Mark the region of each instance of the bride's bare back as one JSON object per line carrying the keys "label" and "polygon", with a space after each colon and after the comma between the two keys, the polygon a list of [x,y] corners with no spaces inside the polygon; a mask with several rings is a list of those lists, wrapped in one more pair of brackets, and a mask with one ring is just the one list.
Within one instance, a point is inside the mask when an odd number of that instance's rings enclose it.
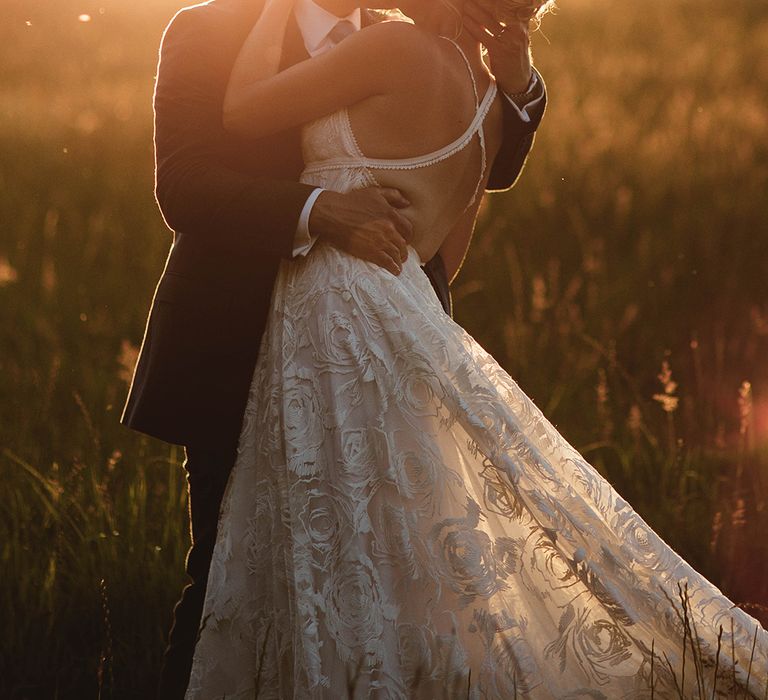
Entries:
{"label": "bride's bare back", "polygon": [[[462,251],[466,248],[491,165],[501,140],[501,110],[495,98],[496,92],[494,82],[482,63],[479,52],[473,56],[471,43],[465,47],[402,22],[391,22],[376,27],[375,31],[390,34],[394,46],[417,42],[423,59],[420,65],[413,65],[413,79],[401,82],[399,89],[365,99],[326,118],[338,121],[335,132],[340,150],[331,161],[340,169],[356,166],[364,171],[364,178],[355,181],[353,186],[379,185],[399,189],[412,204],[403,212],[414,224],[413,246],[423,261],[430,260],[451,234]],[[305,160],[308,166],[303,181],[315,182],[313,174],[320,168],[327,170],[327,125],[315,123],[305,133]],[[313,145],[315,139],[325,140],[325,147],[318,151]]]}
{"label": "bride's bare back", "polygon": [[[264,81],[249,84],[245,78],[236,100],[240,107],[230,110],[230,125],[255,136],[298,123],[310,122],[304,130],[305,182],[342,191],[373,185],[398,188],[412,204],[403,213],[415,224],[412,244],[423,261],[431,258],[448,240],[456,258],[463,257],[492,162],[501,142],[501,108],[495,96],[495,85],[481,58],[479,45],[469,37],[453,42],[406,22],[390,21],[365,28],[328,53],[292,67]],[[232,73],[235,85],[240,68],[247,77],[248,51],[243,51]],[[336,170],[338,177],[329,179],[330,171]]]}

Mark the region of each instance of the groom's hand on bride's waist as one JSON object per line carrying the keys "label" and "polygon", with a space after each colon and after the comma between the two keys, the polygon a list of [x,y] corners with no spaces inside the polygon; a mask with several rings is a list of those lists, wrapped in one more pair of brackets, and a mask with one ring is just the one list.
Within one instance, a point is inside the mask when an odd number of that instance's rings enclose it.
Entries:
{"label": "groom's hand on bride's waist", "polygon": [[410,202],[396,189],[390,188],[371,187],[344,193],[324,190],[313,205],[309,221],[309,230],[312,235],[325,240],[335,247],[354,256],[378,265],[395,275],[399,274],[408,255],[407,246],[412,237],[413,229],[411,223],[400,210],[410,206]]}

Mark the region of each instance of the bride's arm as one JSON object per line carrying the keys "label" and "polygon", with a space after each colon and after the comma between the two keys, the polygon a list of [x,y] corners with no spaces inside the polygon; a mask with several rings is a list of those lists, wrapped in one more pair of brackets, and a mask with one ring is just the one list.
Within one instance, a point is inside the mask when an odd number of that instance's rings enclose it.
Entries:
{"label": "bride's arm", "polygon": [[304,123],[375,95],[388,94],[406,89],[416,66],[424,65],[426,49],[414,27],[403,22],[384,22],[364,29],[350,36],[336,47],[320,56],[306,60],[266,79],[255,80],[249,72],[249,59],[257,49],[247,39],[233,68],[224,102],[223,122],[226,129],[243,137],[258,138]]}

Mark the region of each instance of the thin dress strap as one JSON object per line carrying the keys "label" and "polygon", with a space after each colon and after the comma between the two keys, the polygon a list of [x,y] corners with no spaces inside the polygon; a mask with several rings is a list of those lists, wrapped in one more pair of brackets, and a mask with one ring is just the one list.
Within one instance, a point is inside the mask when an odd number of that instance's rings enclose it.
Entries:
{"label": "thin dress strap", "polygon": [[[460,46],[452,39],[443,37],[457,49],[465,64],[471,80],[476,108],[475,116],[465,132],[452,142],[442,148],[425,155],[400,159],[390,159],[368,158],[363,154],[352,128],[347,107],[339,111],[342,121],[356,152],[354,158],[345,158],[329,159],[307,167],[304,172],[316,172],[336,170],[340,168],[361,166],[369,170],[409,170],[427,167],[439,163],[464,149],[475,135],[478,135],[481,152],[480,177],[467,209],[476,201],[487,166],[486,147],[483,125],[484,120],[490,110],[497,93],[496,80],[491,76],[489,84],[482,101],[480,101],[475,76],[468,58]],[[369,173],[372,184],[377,184],[374,176]]]}
{"label": "thin dress strap", "polygon": [[440,37],[452,44],[458,51],[464,62],[471,80],[472,84],[475,101],[475,108],[478,109],[480,102],[477,86],[477,84],[474,73],[471,67],[471,64],[466,54],[456,41],[447,37]]}
{"label": "thin dress strap", "polygon": [[490,84],[473,120],[465,132],[454,141],[442,148],[427,154],[410,158],[396,159],[385,159],[369,158],[363,155],[350,124],[347,109],[339,111],[345,123],[345,127],[351,136],[357,152],[355,158],[338,158],[325,160],[314,165],[309,165],[307,171],[335,170],[341,167],[347,167],[355,165],[361,165],[376,169],[413,169],[425,167],[440,162],[463,149],[479,129],[490,108],[497,93],[496,81],[491,80]]}
{"label": "thin dress strap", "polygon": [[[481,187],[487,164],[486,146],[485,139],[483,122],[487,113],[487,109],[482,115],[480,122],[477,126],[477,130],[481,153],[481,159],[480,176],[472,197],[469,202],[465,210],[470,208],[476,200]],[[464,61],[471,79],[475,100],[477,115],[481,114],[477,85],[476,79],[469,60],[462,48],[455,40],[446,37],[442,37],[455,46]],[[491,85],[495,86],[495,82],[491,79]]]}

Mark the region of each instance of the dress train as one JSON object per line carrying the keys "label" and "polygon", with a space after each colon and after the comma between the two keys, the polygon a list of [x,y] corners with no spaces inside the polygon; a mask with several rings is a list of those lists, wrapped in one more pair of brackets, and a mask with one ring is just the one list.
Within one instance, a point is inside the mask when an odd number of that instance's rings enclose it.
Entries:
{"label": "dress train", "polygon": [[[493,358],[444,313],[413,251],[399,278],[321,244],[304,260],[283,263],[277,282],[272,315],[253,380],[237,460],[225,497],[188,698],[606,698],[650,698],[652,682],[656,698],[762,697],[768,681],[768,636],[755,620],[735,606],[664,543],[583,457],[565,440]],[[679,584],[689,596],[687,633],[680,613]],[[688,671],[682,679],[684,642]]]}

